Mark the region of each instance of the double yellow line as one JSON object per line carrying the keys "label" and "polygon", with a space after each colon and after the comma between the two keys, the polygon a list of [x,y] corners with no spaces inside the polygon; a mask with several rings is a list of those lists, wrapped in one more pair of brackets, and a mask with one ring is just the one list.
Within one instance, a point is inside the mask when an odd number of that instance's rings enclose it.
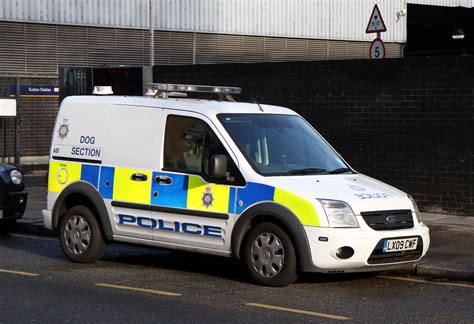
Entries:
{"label": "double yellow line", "polygon": [[268,309],[299,314],[313,316],[330,319],[337,320],[351,320],[351,318],[343,316],[336,315],[316,312],[310,311],[291,308],[276,306],[264,304],[254,303],[246,303],[247,306],[262,308]]}
{"label": "double yellow line", "polygon": [[172,292],[157,290],[142,288],[118,285],[102,283],[97,283],[96,286],[101,287],[113,288],[118,289],[131,291],[161,295],[172,297],[177,297],[182,296],[181,294]]}
{"label": "double yellow line", "polygon": [[442,282],[436,281],[431,281],[419,279],[409,278],[390,276],[378,276],[378,278],[393,280],[406,281],[411,282],[428,284],[435,285],[450,286],[468,288],[474,289],[474,285],[457,283]]}
{"label": "double yellow line", "polygon": [[[318,317],[335,320],[350,320],[353,318],[337,315],[317,312],[299,309],[285,307],[258,303],[245,303],[246,306],[271,310]],[[166,291],[135,287],[111,284],[103,283],[96,283],[96,286],[101,287],[125,290],[143,293],[146,293],[171,297],[180,297],[182,294]],[[434,282],[418,279],[405,278],[401,277],[383,276],[379,276],[379,278],[385,279],[407,281],[419,283],[431,284],[447,286],[454,286],[466,288],[474,288],[474,285],[455,283]],[[39,276],[40,274],[36,273],[4,269],[0,269],[0,273],[4,273],[17,275],[31,277]]]}
{"label": "double yellow line", "polygon": [[39,276],[39,274],[35,273],[19,271],[4,269],[0,269],[0,273],[5,273],[19,275],[23,276],[34,277]]}
{"label": "double yellow line", "polygon": [[[314,316],[336,320],[349,320],[352,318],[330,314],[316,312],[303,310],[284,307],[263,304],[255,303],[247,303],[244,305],[253,307],[264,308],[272,310],[281,311],[299,314],[305,315]],[[167,291],[157,290],[142,288],[127,286],[111,284],[103,283],[97,283],[96,286],[130,291],[153,294],[158,295],[162,295],[170,297],[178,297],[182,296],[181,294]]]}

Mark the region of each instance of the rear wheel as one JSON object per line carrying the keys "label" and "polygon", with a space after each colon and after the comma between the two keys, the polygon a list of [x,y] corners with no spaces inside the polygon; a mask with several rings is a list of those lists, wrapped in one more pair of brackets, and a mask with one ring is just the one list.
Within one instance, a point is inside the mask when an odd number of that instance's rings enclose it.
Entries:
{"label": "rear wheel", "polygon": [[74,262],[83,263],[90,263],[95,261],[101,257],[105,249],[105,245],[98,222],[93,213],[86,206],[75,206],[69,209],[61,220],[59,228],[59,237],[62,249],[68,258]]}
{"label": "rear wheel", "polygon": [[251,278],[259,284],[267,286],[285,286],[294,282],[297,278],[297,258],[294,246],[288,234],[280,227],[272,223],[261,223],[251,230],[244,244],[243,257],[244,264]]}

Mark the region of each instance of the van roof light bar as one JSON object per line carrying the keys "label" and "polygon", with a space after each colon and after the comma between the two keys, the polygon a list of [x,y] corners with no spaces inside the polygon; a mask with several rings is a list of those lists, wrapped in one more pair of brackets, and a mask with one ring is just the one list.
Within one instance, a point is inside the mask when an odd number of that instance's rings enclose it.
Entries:
{"label": "van roof light bar", "polygon": [[150,93],[155,92],[155,97],[163,98],[167,98],[174,92],[181,92],[188,93],[186,92],[207,93],[214,93],[219,95],[220,99],[224,97],[231,101],[235,101],[231,95],[242,93],[242,89],[238,87],[219,86],[205,85],[176,84],[160,83],[149,83],[148,85]]}

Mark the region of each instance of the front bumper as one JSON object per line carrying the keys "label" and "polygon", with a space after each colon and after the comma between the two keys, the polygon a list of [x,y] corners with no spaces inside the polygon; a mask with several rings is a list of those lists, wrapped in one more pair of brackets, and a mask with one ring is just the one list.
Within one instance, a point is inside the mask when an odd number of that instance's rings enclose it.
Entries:
{"label": "front bumper", "polygon": [[[376,231],[367,227],[355,228],[340,228],[304,227],[307,234],[311,252],[311,256],[314,267],[313,272],[361,272],[387,270],[396,267],[401,264],[416,261],[422,258],[426,253],[429,247],[430,243],[429,231],[428,227],[421,223],[415,223],[414,228],[397,230]],[[381,247],[385,239],[403,238],[418,237],[418,251],[383,253]],[[354,251],[353,256],[347,259],[341,259],[336,256],[337,249],[346,246],[351,247]],[[327,241],[322,241],[321,238],[327,238]]]}
{"label": "front bumper", "polygon": [[26,208],[28,195],[26,191],[18,191],[16,192],[5,192],[2,196],[0,202],[0,220],[16,220],[22,217]]}
{"label": "front bumper", "polygon": [[42,210],[43,219],[44,227],[48,229],[53,230],[52,217],[52,211],[48,210]]}

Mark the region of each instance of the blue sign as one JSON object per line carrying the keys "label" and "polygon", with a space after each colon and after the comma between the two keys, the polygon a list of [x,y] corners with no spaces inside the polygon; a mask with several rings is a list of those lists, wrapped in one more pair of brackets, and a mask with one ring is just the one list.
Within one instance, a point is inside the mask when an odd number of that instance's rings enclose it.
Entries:
{"label": "blue sign", "polygon": [[[57,86],[45,86],[21,85],[20,88],[20,95],[23,96],[59,96],[59,87]],[[13,85],[11,86],[10,87],[10,94],[11,96],[15,96],[16,90],[14,85]]]}

